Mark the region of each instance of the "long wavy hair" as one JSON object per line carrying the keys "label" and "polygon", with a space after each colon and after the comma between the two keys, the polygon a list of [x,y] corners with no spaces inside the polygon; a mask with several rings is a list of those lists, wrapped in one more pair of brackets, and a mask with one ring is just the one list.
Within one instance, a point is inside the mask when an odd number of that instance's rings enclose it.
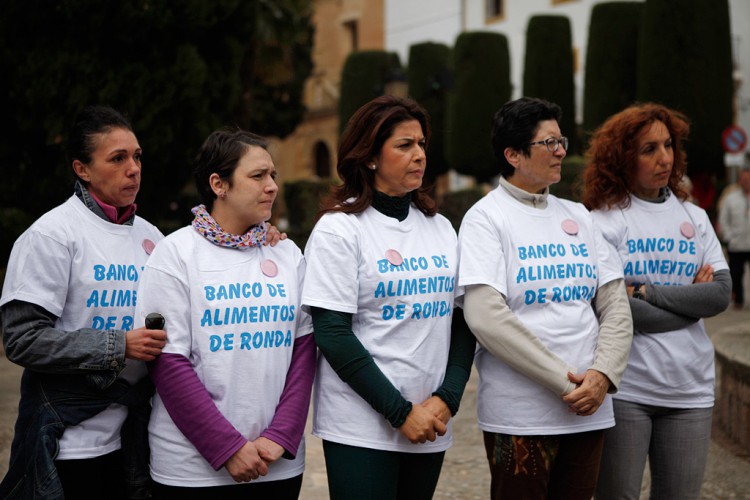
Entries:
{"label": "long wavy hair", "polygon": [[[375,172],[367,167],[381,152],[383,145],[392,134],[396,126],[405,121],[417,120],[420,124],[427,144],[431,133],[426,111],[413,100],[387,95],[375,98],[359,108],[349,120],[341,138],[338,153],[337,173],[343,181],[342,185],[333,187],[331,193],[323,202],[319,216],[330,212],[361,213],[371,205],[374,195]],[[428,216],[433,216],[437,210],[435,202],[424,186],[411,192],[412,201],[419,210]]]}
{"label": "long wavy hair", "polygon": [[642,132],[651,124],[657,121],[662,122],[668,130],[672,140],[674,156],[672,169],[667,185],[675,195],[683,201],[688,198],[688,194],[680,184],[682,178],[686,170],[686,158],[684,147],[689,131],[689,121],[684,115],[659,104],[643,103],[631,106],[607,119],[592,135],[589,147],[585,155],[585,168],[583,174],[582,201],[589,210],[619,206],[625,208],[630,205],[630,198],[637,175],[638,163],[638,140]]}

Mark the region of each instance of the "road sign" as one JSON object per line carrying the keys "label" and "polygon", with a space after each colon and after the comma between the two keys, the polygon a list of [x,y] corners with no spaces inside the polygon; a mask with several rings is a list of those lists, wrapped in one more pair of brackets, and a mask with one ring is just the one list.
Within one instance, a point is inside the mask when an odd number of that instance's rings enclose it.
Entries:
{"label": "road sign", "polygon": [[747,136],[744,130],[740,127],[736,125],[731,125],[724,130],[722,134],[722,144],[726,153],[740,153],[744,151],[747,145]]}

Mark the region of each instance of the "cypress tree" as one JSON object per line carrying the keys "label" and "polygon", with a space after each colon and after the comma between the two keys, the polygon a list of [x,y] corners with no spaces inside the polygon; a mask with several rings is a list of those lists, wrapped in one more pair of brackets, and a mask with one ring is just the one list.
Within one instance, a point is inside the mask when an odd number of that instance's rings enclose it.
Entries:
{"label": "cypress tree", "polygon": [[193,155],[211,130],[232,123],[260,134],[284,136],[291,132],[303,116],[302,88],[311,69],[312,9],[309,0],[270,2],[261,0],[208,2],[201,0],[130,2],[112,2],[27,0],[3,2],[0,29],[0,102],[6,124],[0,146],[0,171],[7,173],[0,184],[0,263],[6,258],[12,242],[31,220],[71,196],[74,175],[62,152],[75,115],[87,104],[108,104],[129,115],[144,152],[144,169],[137,211],[163,230],[183,225],[192,218],[189,209],[196,198],[183,194],[183,187],[190,178]]}
{"label": "cypress tree", "polygon": [[636,67],[638,40],[643,3],[635,2],[609,2],[595,5],[591,12],[585,71],[585,76],[583,125],[584,131],[591,132],[613,114],[620,111],[635,101],[636,95]]}
{"label": "cypress tree", "polygon": [[493,114],[511,97],[510,68],[510,59],[507,39],[503,34],[486,32],[464,32],[457,38],[452,57],[452,65],[454,85],[448,99],[446,137],[445,135],[446,157],[449,163],[457,172],[475,177],[478,182],[487,182],[499,173],[490,142],[490,136]]}
{"label": "cypress tree", "polygon": [[[690,176],[698,173],[700,178],[709,178],[712,174],[724,178],[721,132],[732,123],[732,102],[733,90],[729,6],[727,0],[649,0],[645,3],[638,54],[637,97],[639,101],[655,101],[685,113],[692,123],[687,149]],[[698,182],[694,182],[696,188],[701,188]]]}
{"label": "cypress tree", "polygon": [[421,105],[429,113],[432,133],[427,152],[428,167],[425,173],[425,180],[428,184],[438,176],[448,171],[444,150],[445,121],[447,93],[447,86],[449,82],[449,68],[450,48],[446,45],[438,43],[426,42],[412,45],[409,52],[409,64],[407,72],[409,95]]}
{"label": "cypress tree", "polygon": [[347,57],[342,71],[341,84],[341,90],[339,102],[339,131],[343,131],[349,119],[356,111],[360,107],[374,98],[385,94],[385,85],[388,81],[401,73],[401,65],[397,54],[384,51],[374,50],[354,52]]}
{"label": "cypress tree", "polygon": [[570,21],[566,16],[546,15],[531,16],[528,26],[523,79],[523,92],[525,96],[542,98],[560,105],[563,111],[560,127],[563,134],[571,139],[570,153],[577,151],[577,138],[575,118],[575,88],[573,76],[574,67]]}

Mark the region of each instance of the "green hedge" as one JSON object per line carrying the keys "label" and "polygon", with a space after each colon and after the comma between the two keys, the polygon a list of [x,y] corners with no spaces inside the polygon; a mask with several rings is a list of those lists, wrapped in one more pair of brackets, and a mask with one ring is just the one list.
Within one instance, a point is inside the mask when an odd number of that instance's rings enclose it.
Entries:
{"label": "green hedge", "polygon": [[650,0],[645,3],[638,52],[637,98],[641,101],[655,101],[684,112],[691,121],[691,131],[687,147],[689,171],[716,175],[721,180],[725,175],[721,137],[723,129],[732,123],[732,108],[733,90],[729,6],[727,0]]}
{"label": "green hedge", "polygon": [[575,118],[575,88],[573,76],[574,68],[570,20],[566,16],[544,15],[531,16],[528,26],[523,79],[523,92],[525,96],[546,99],[561,106],[563,114],[560,126],[562,133],[571,139],[570,152],[579,151]]}
{"label": "green hedge", "polygon": [[[284,183],[284,200],[286,204],[289,224],[287,235],[303,250],[317,219],[321,201],[328,193],[333,181],[327,180],[301,180]],[[440,203],[439,212],[451,221],[457,232],[462,219],[467,210],[475,203],[484,196],[484,191],[480,186],[467,189],[446,193]]]}
{"label": "green hedge", "polygon": [[445,143],[446,147],[446,157],[450,166],[460,173],[474,177],[479,182],[486,182],[500,173],[489,141],[493,114],[511,97],[510,60],[507,38],[503,34],[486,32],[465,32],[458,36],[452,55],[452,67],[454,82],[453,89],[449,92]]}
{"label": "green hedge", "polygon": [[427,149],[428,167],[425,173],[425,183],[429,184],[438,176],[447,172],[449,168],[444,151],[445,120],[447,95],[447,85],[449,77],[449,68],[450,48],[445,44],[426,42],[410,46],[407,76],[409,95],[421,105],[429,113],[432,132],[431,139]]}
{"label": "green hedge", "polygon": [[484,190],[480,187],[474,187],[470,188],[451,192],[449,192],[444,195],[439,208],[439,212],[446,217],[458,232],[461,222],[466,212],[479,200],[485,195]]}
{"label": "green hedge", "polygon": [[284,200],[286,207],[289,226],[287,234],[299,247],[303,249],[315,224],[322,200],[329,192],[332,183],[331,179],[315,180],[306,180],[291,181],[284,183]]}
{"label": "green hedge", "polygon": [[[35,221],[36,217],[28,212],[18,208],[12,208],[2,207],[0,210],[0,233],[3,237],[0,241],[0,269],[4,269],[7,265],[13,245],[19,236]],[[0,282],[0,289],[2,286],[2,282]]]}
{"label": "green hedge", "polygon": [[588,133],[592,132],[610,116],[632,104],[636,96],[636,70],[638,39],[642,12],[644,4],[639,2],[608,2],[595,5],[592,9],[587,47],[583,117],[583,130]]}
{"label": "green hedge", "polygon": [[384,94],[385,84],[391,79],[398,77],[401,73],[401,65],[397,54],[383,51],[362,51],[352,53],[347,57],[342,71],[341,82],[341,90],[339,102],[339,132],[343,131],[349,119],[357,109],[374,98]]}
{"label": "green hedge", "polygon": [[581,186],[581,175],[583,171],[585,163],[584,157],[577,155],[569,155],[562,162],[561,181],[550,186],[550,193],[560,198],[580,202]]}

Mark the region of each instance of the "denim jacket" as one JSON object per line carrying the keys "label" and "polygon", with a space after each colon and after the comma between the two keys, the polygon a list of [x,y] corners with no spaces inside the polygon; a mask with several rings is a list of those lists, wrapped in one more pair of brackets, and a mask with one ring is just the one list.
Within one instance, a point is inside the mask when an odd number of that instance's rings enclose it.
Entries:
{"label": "denim jacket", "polygon": [[129,407],[128,416],[121,430],[123,456],[126,473],[127,493],[128,499],[150,498],[148,463],[149,458],[147,428],[150,411],[150,398],[153,393],[153,385],[148,377],[131,386],[120,378],[104,389],[96,388],[79,375],[43,374],[26,369],[23,374],[21,384],[21,398],[12,446],[9,470],[0,484],[0,499],[40,499],[51,500],[64,499],[62,485],[53,462],[59,450],[58,441],[66,427],[75,425],[95,415],[115,402]]}

